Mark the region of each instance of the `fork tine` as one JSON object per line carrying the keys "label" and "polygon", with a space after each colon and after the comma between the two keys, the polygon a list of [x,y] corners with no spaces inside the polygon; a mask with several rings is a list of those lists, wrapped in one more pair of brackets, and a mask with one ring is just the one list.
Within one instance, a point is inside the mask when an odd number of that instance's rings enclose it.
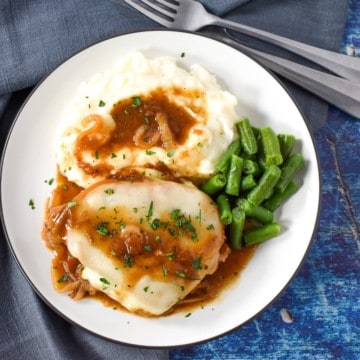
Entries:
{"label": "fork tine", "polygon": [[172,24],[172,20],[167,19],[163,16],[161,16],[150,10],[141,3],[138,2],[134,0],[123,0],[138,11],[151,19],[156,22],[164,26],[164,27],[168,27]]}
{"label": "fork tine", "polygon": [[157,0],[155,1],[167,7],[176,11],[179,7],[180,5],[177,1],[171,0]]}
{"label": "fork tine", "polygon": [[[157,12],[166,16],[172,19],[173,19],[175,11],[174,6],[172,9],[169,5],[169,3],[166,4],[165,1],[159,0],[138,0],[143,3],[144,3],[148,6],[153,9]],[[177,7],[176,5],[175,8]]]}

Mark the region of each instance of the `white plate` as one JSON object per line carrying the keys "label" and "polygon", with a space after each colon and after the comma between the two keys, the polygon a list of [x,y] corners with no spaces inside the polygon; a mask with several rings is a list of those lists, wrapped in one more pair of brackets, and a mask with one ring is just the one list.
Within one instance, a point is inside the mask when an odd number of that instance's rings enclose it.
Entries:
{"label": "white plate", "polygon": [[[309,247],[316,226],[319,209],[319,172],[316,154],[311,136],[300,112],[280,83],[268,72],[248,57],[227,45],[197,34],[161,30],[127,34],[101,42],[77,54],[65,62],[42,81],[28,99],[18,115],[11,130],[2,159],[1,202],[4,225],[10,246],[25,275],[39,295],[57,312],[74,323],[100,336],[127,344],[152,347],[172,347],[205,341],[226,333],[250,320],[269,305],[287,285],[298,269]],[[276,215],[284,227],[282,235],[260,246],[250,263],[242,273],[236,284],[223,293],[219,299],[201,309],[196,310],[187,318],[183,312],[161,318],[149,319],[104,307],[100,302],[89,299],[77,302],[54,290],[50,276],[50,266],[52,255],[45,247],[41,238],[41,233],[45,202],[50,192],[50,186],[44,181],[55,176],[54,136],[60,113],[80,83],[109,67],[118,56],[133,50],[139,50],[151,57],[166,55],[175,56],[184,67],[198,62],[218,77],[219,82],[239,99],[239,116],[248,116],[256,126],[270,125],[277,132],[292,133],[300,140],[299,147],[307,162],[303,177],[303,186]],[[34,200],[36,209],[32,210],[28,203],[30,198]]]}

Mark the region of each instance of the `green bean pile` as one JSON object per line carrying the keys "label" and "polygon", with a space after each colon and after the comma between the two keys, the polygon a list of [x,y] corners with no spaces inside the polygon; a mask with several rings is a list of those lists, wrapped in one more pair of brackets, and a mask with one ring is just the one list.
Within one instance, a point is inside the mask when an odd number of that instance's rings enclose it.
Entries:
{"label": "green bean pile", "polygon": [[[274,221],[274,211],[301,186],[294,181],[295,176],[304,165],[305,161],[300,153],[293,152],[296,139],[294,135],[288,134],[276,134],[271,127],[256,128],[252,125],[247,117],[237,122],[236,127],[239,138],[233,142],[219,160],[215,167],[216,171],[208,181],[201,185],[201,189],[215,199],[218,206],[221,222],[227,226],[227,240],[230,246],[235,249],[260,243],[276,236],[281,232],[280,222]],[[251,219],[251,223],[256,225],[249,230],[245,230],[244,225],[247,218]]]}

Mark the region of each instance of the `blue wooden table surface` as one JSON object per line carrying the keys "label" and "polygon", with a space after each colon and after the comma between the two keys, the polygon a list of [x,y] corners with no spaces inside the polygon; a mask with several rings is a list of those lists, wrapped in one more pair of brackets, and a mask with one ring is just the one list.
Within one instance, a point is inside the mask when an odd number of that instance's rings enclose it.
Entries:
{"label": "blue wooden table surface", "polygon": [[[308,256],[294,280],[278,299],[264,312],[253,321],[223,337],[195,346],[170,351],[170,360],[245,359],[360,359],[360,263],[359,259],[360,243],[360,122],[335,108],[330,107],[325,127],[315,133],[315,143],[319,154],[322,180],[322,207],[318,229],[315,235],[315,240]],[[360,0],[350,0],[348,17],[341,52],[360,57]],[[290,312],[293,321],[283,321],[284,308]]]}

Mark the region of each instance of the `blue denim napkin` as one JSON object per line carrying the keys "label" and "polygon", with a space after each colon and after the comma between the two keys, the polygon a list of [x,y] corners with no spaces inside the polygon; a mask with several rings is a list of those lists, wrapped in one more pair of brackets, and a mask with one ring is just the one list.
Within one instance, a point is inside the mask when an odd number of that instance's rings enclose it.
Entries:
{"label": "blue denim napkin", "polygon": [[[109,0],[0,0],[0,144],[1,150],[15,115],[30,90],[39,80],[72,55],[88,46],[106,38],[126,32],[161,27],[124,4],[117,4]],[[66,321],[52,311],[33,291],[22,275],[7,246],[4,234],[0,232],[0,282],[2,286],[0,297],[0,359],[60,359],[149,359],[166,359],[168,355],[167,351],[132,348],[117,344],[97,337]],[[337,51],[342,35],[348,0],[250,0],[201,0],[211,11],[227,18],[249,24],[320,46]],[[291,93],[296,99],[313,130],[319,128],[326,118],[327,105],[293,85],[285,83]],[[265,44],[257,44],[261,48],[265,48]]]}

